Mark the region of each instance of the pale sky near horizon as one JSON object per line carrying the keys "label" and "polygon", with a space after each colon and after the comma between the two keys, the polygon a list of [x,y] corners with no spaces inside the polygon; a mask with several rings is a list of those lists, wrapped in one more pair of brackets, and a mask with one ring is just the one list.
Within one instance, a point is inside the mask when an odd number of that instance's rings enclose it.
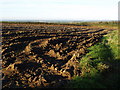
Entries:
{"label": "pale sky near horizon", "polygon": [[0,18],[1,16],[3,20],[38,20],[117,20],[118,18],[118,1],[120,0],[0,0]]}

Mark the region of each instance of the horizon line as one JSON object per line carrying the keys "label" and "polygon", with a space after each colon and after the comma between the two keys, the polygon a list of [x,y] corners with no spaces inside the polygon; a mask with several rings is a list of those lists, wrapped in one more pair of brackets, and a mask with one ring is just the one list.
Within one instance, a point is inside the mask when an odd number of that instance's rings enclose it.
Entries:
{"label": "horizon line", "polygon": [[9,19],[3,19],[5,20],[0,20],[1,21],[9,21],[7,22],[12,21],[23,21],[27,22],[28,21],[35,22],[33,21],[37,22],[48,21],[56,21],[54,22],[59,21],[59,22],[63,21],[67,21],[65,22],[69,21],[73,21],[77,22],[78,21],[83,21],[81,22],[86,21],[120,21],[118,20],[75,20],[63,19],[59,20],[61,19],[56,20],[58,19],[48,19],[44,20],[40,19],[42,20],[36,19],[20,19],[22,20],[18,19],[13,19],[15,20]]}

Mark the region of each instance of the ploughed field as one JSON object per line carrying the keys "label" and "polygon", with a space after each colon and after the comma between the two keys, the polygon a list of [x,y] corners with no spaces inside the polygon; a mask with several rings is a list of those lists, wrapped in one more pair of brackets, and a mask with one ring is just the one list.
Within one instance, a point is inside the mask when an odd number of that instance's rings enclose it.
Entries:
{"label": "ploughed field", "polygon": [[80,76],[81,72],[79,68],[79,61],[81,57],[87,53],[87,48],[93,45],[99,41],[102,36],[112,29],[96,28],[93,27],[79,26],[55,25],[31,24],[21,24],[3,23],[2,26],[2,69],[3,67],[2,74],[2,84],[3,88],[8,87],[36,87],[40,88],[49,87],[60,87],[66,85],[64,84],[69,82],[68,81],[72,79],[73,76]]}

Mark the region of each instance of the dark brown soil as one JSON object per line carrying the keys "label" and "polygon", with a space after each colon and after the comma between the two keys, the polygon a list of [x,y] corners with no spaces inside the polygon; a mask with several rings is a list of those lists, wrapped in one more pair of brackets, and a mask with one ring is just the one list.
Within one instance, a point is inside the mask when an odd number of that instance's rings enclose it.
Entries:
{"label": "dark brown soil", "polygon": [[40,88],[49,87],[61,87],[65,85],[68,81],[72,79],[72,77],[76,75],[79,76],[81,72],[79,68],[79,61],[82,56],[86,54],[86,49],[91,46],[98,42],[103,35],[107,33],[110,29],[93,28],[85,27],[70,26],[56,25],[51,25],[31,24],[13,24],[3,23],[2,28],[2,65],[3,71],[2,69],[3,76],[2,74],[3,84],[3,88],[9,87],[10,88],[19,88],[32,87],[32,88],[36,87]]}

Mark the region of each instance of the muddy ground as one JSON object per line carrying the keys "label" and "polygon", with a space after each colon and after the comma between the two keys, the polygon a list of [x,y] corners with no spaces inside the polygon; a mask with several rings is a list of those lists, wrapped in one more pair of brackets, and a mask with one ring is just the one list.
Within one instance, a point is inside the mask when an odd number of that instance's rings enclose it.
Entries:
{"label": "muddy ground", "polygon": [[21,24],[3,23],[2,26],[2,69],[3,67],[2,74],[2,84],[3,88],[9,87],[10,88],[25,88],[30,87],[35,88],[35,87],[39,88],[54,87],[61,87],[63,86],[71,80],[73,76],[80,76],[81,72],[79,68],[79,61],[81,57],[87,53],[87,48],[93,45],[99,41],[102,36],[108,33],[108,31],[111,31],[112,29],[86,27],[78,26],[57,25],[51,25],[31,24]]}

